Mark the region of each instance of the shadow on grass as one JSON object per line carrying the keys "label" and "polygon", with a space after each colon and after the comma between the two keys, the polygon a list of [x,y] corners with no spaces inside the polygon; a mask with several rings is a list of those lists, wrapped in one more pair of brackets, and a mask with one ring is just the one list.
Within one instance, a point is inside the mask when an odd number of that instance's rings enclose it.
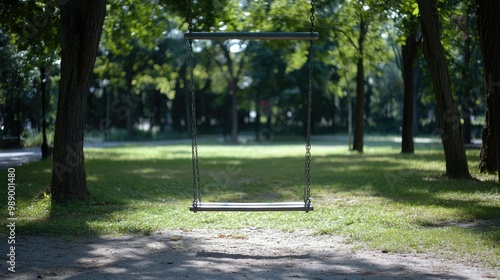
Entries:
{"label": "shadow on grass", "polygon": [[[20,224],[20,231],[30,234],[69,235],[93,235],[104,232],[99,227],[105,228],[107,223],[114,223],[121,234],[147,234],[156,228],[123,221],[132,219],[129,214],[142,207],[156,206],[134,218],[169,216],[173,221],[175,215],[172,208],[191,199],[193,193],[191,160],[184,158],[143,160],[105,159],[86,159],[88,186],[92,195],[91,201],[52,205],[48,217],[41,219],[29,219]],[[481,194],[499,193],[498,186],[493,182],[450,180],[442,177],[441,172],[424,169],[426,162],[443,161],[440,153],[423,154],[411,156],[398,154],[357,154],[353,153],[328,156],[313,156],[311,176],[313,197],[319,193],[317,201],[334,211],[337,206],[334,201],[338,194],[355,196],[384,198],[408,206],[427,206],[449,208],[460,212],[470,220],[484,220],[495,221],[500,215],[500,206],[498,202],[481,199]],[[273,158],[242,158],[236,153],[233,157],[209,157],[200,159],[202,197],[204,201],[298,201],[302,199],[304,175],[304,156]],[[464,229],[473,232],[499,232],[497,221]],[[420,226],[446,225],[446,221],[429,221],[414,219],[415,223]],[[42,190],[34,190],[23,195],[25,200],[32,200]],[[495,242],[500,243],[499,234],[492,234]],[[416,161],[419,167],[412,169]],[[29,165],[21,168],[29,169]]]}
{"label": "shadow on grass", "polygon": [[[192,172],[190,159],[180,159],[128,160],[98,159],[87,159],[88,185],[92,195],[92,200],[51,206],[49,215],[44,218],[28,218],[17,228],[24,243],[20,248],[30,267],[18,267],[31,275],[47,277],[59,275],[71,279],[107,276],[114,277],[128,275],[132,278],[149,277],[155,279],[165,279],[165,275],[172,275],[172,279],[184,278],[189,275],[200,275],[202,279],[221,279],[221,275],[252,275],[254,279],[270,279],[268,271],[272,271],[284,279],[317,273],[326,278],[341,275],[353,276],[360,275],[366,276],[375,271],[391,276],[394,271],[402,271],[408,275],[418,275],[417,279],[435,279],[449,275],[435,274],[429,275],[395,266],[384,266],[357,259],[337,255],[313,256],[300,252],[294,252],[281,259],[269,254],[249,254],[207,251],[199,250],[207,239],[182,237],[182,244],[174,245],[168,237],[156,241],[158,249],[152,248],[139,254],[135,249],[148,247],[148,237],[138,236],[128,239],[96,237],[73,239],[73,235],[94,236],[107,231],[99,229],[107,223],[116,223],[120,234],[135,235],[149,235],[154,228],[132,223],[120,223],[131,218],[125,215],[147,205],[158,205],[153,211],[144,213],[142,217],[170,216],[171,221],[182,224],[170,206],[190,200],[192,193]],[[496,244],[500,243],[500,231],[498,227],[500,208],[498,202],[481,199],[481,195],[498,194],[498,185],[493,182],[450,180],[443,178],[440,171],[430,171],[422,167],[427,162],[442,161],[442,155],[438,154],[408,156],[397,154],[353,154],[325,156],[313,156],[312,169],[312,193],[324,207],[330,207],[334,213],[338,205],[333,198],[346,196],[383,198],[407,206],[428,206],[452,209],[461,212],[471,220],[465,221],[426,221],[415,219],[415,224],[425,227],[463,226],[458,222],[488,221],[461,228],[472,233],[486,233]],[[302,199],[304,156],[261,159],[240,158],[237,154],[232,157],[217,157],[201,158],[200,165],[202,180],[202,194],[205,201],[229,200],[234,201],[281,201]],[[36,247],[37,237],[24,235],[52,235],[69,239],[63,242],[64,249],[53,248],[49,239],[42,247]],[[31,201],[41,193],[48,183],[38,183],[21,193],[20,199]],[[46,169],[46,165],[32,164],[20,168],[20,174],[33,168],[38,177]],[[61,255],[50,255],[36,258],[34,247],[43,252],[57,252]],[[111,257],[104,265],[97,265],[91,260],[100,257]],[[278,262],[298,260],[291,270]],[[301,259],[318,264],[314,268],[300,265]],[[110,255],[114,247],[125,247],[126,251]],[[230,271],[218,267],[234,265]],[[248,262],[234,266],[237,260]],[[420,162],[417,168],[411,168],[415,162]],[[253,264],[249,261],[258,261],[262,263]],[[50,179],[50,172],[44,176]]]}

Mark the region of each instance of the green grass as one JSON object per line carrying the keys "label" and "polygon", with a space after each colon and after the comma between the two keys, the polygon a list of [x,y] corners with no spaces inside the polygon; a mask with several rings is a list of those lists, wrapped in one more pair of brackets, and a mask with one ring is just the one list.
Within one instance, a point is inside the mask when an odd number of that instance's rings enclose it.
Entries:
{"label": "green grass", "polygon": [[[313,143],[312,175],[312,191],[315,212],[255,213],[190,213],[188,208],[192,198],[191,148],[187,145],[151,146],[135,146],[111,148],[90,148],[85,150],[88,185],[92,198],[89,202],[77,202],[60,205],[50,203],[50,197],[44,194],[51,177],[50,162],[37,162],[16,168],[18,216],[17,234],[50,235],[148,234],[156,230],[205,228],[210,229],[233,228],[270,228],[286,230],[311,229],[316,233],[341,235],[356,248],[367,248],[392,252],[411,253],[427,252],[444,257],[480,262],[493,267],[500,267],[500,189],[493,176],[476,174],[479,153],[476,149],[468,152],[470,169],[476,181],[452,180],[444,178],[444,156],[439,144],[419,144],[415,155],[402,155],[398,144],[390,142],[389,138],[379,137],[367,142],[365,152],[361,154],[347,151],[346,144],[323,141]],[[202,141],[199,148],[203,201],[278,201],[301,200],[303,179],[304,147],[303,143],[288,143],[277,145],[251,145],[229,146]],[[0,181],[7,182],[6,171],[0,173]],[[1,205],[6,205],[5,195]],[[5,227],[0,231],[6,235]]]}

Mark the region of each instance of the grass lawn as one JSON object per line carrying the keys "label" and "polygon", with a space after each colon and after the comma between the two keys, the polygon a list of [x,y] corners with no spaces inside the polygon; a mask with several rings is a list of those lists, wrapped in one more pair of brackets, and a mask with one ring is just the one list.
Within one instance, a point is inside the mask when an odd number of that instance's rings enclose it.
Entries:
{"label": "grass lawn", "polygon": [[[356,248],[367,248],[392,252],[418,253],[425,252],[448,258],[470,260],[494,267],[500,267],[500,188],[494,177],[476,173],[480,150],[467,151],[471,171],[476,180],[468,181],[443,179],[445,163],[441,145],[437,143],[418,144],[415,155],[402,155],[398,144],[387,138],[368,138],[363,155],[347,151],[347,145],[333,139],[312,142],[312,197],[315,210],[309,213],[297,212],[235,213],[193,213],[188,211],[192,198],[191,149],[189,145],[179,144],[164,146],[134,146],[110,148],[89,148],[85,150],[88,187],[93,198],[89,201],[59,205],[51,204],[49,195],[43,195],[51,178],[51,163],[41,161],[16,168],[17,200],[18,210],[17,233],[21,235],[70,235],[147,234],[157,230],[208,228],[271,228],[287,230],[310,229],[315,233],[341,235]],[[303,189],[304,144],[299,142],[265,145],[254,144],[231,146],[200,140],[199,149],[203,201],[280,201],[301,200]],[[0,180],[7,186],[7,171],[1,171]],[[6,205],[6,195],[2,195],[2,205]],[[5,226],[0,233],[7,234]]]}

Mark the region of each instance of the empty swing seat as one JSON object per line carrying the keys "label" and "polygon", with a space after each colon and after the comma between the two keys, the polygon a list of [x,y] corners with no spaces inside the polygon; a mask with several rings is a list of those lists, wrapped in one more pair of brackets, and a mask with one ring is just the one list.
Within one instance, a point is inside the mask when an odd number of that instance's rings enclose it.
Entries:
{"label": "empty swing seat", "polygon": [[311,203],[307,204],[303,201],[296,202],[269,202],[247,203],[221,202],[201,202],[196,205],[192,204],[190,206],[190,211],[196,212],[201,211],[231,211],[235,212],[239,211],[243,212],[276,211],[305,211],[307,212],[315,210]]}
{"label": "empty swing seat", "polygon": [[[313,52],[314,41],[319,39],[319,34],[314,32],[315,6],[315,2],[311,1],[311,8],[309,32],[193,32],[194,28],[193,22],[192,7],[195,1],[191,0],[189,2],[188,27],[189,32],[184,34],[184,39],[188,40],[189,48],[191,103],[192,166],[193,176],[193,201],[190,207],[190,211],[194,212],[209,211],[230,211],[234,212],[239,211],[243,212],[262,211],[302,211],[307,212],[315,210],[310,200],[310,173],[311,155],[310,151],[311,147],[310,143],[311,133],[312,90]],[[200,178],[198,154],[197,137],[196,99],[194,79],[194,61],[193,40],[306,40],[310,41],[309,54],[308,58],[309,64],[309,85],[307,107],[307,120],[306,149],[304,171],[304,200],[292,202],[262,202],[248,203],[226,202],[201,202],[200,189]]]}

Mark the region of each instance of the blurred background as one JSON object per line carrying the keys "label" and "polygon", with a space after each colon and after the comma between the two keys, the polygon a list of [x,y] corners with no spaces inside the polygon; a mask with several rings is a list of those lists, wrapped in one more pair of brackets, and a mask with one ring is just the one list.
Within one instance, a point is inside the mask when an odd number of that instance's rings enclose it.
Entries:
{"label": "blurred background", "polygon": [[[362,119],[364,134],[402,136],[404,111],[411,115],[412,136],[439,136],[435,96],[420,46],[421,35],[417,4],[412,1],[366,1],[318,0],[315,4],[315,29],[321,36],[314,44],[312,135],[335,135],[348,136],[350,148],[356,120]],[[88,96],[88,106],[85,137],[94,141],[128,141],[181,139],[191,137],[190,87],[188,43],[182,37],[188,29],[188,1],[158,0],[109,0],[102,38]],[[309,41],[259,41],[231,40],[222,42],[194,40],[193,44],[194,84],[196,90],[198,135],[217,137],[228,142],[257,141],[262,142],[304,137],[306,106],[309,81]],[[54,1],[4,1],[1,5],[3,18],[0,27],[0,122],[1,146],[40,146],[43,141],[43,120],[45,120],[48,146],[52,144],[59,88],[60,60],[59,9]],[[442,42],[448,59],[454,98],[458,105],[466,144],[480,138],[485,115],[484,84],[473,1],[439,1]],[[227,0],[199,1],[192,2],[193,31],[256,31],[308,32],[310,28],[311,1],[273,0]],[[407,85],[411,88],[408,105],[404,106],[405,87],[404,68],[411,78]],[[10,2],[26,7],[5,14]],[[358,90],[364,97],[362,110],[356,110]],[[237,106],[237,120],[231,117],[231,106]],[[237,133],[232,135],[233,124],[237,126]]]}

